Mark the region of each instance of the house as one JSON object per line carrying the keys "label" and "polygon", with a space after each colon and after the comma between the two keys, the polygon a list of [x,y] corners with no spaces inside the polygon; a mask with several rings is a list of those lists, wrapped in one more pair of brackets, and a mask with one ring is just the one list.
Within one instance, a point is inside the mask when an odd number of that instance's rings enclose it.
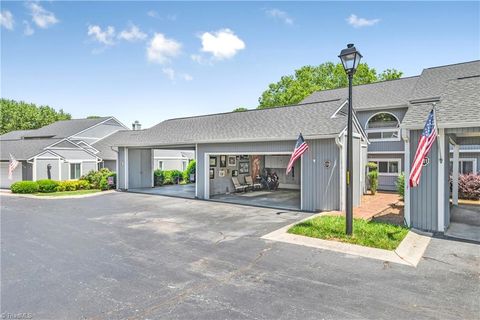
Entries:
{"label": "house", "polygon": [[[97,170],[104,167],[115,170],[116,164],[116,154],[109,145],[103,143],[105,138],[120,130],[128,129],[123,124],[113,117],[99,117],[101,118],[67,120],[59,121],[35,130],[23,130],[13,131],[0,136],[0,188],[8,188],[14,181],[25,180],[36,180],[49,178],[59,180],[76,179],[91,170]],[[12,180],[8,179],[8,166],[10,158],[10,154],[21,163],[14,171]]]}
{"label": "house", "polygon": [[[117,188],[124,190],[147,190],[153,186],[152,175],[152,157],[154,150],[194,150],[197,158],[196,183],[193,197],[204,199],[220,199],[224,196],[229,196],[236,190],[232,178],[237,178],[242,184],[246,176],[257,177],[266,169],[275,171],[279,178],[280,188],[290,190],[287,197],[295,197],[298,201],[298,209],[309,211],[339,209],[343,207],[345,188],[343,182],[346,163],[346,102],[339,99],[326,100],[280,108],[216,114],[167,120],[147,130],[127,132],[121,130],[115,136],[118,155]],[[358,121],[355,118],[354,151],[355,178],[354,183],[354,203],[359,204],[364,187],[363,167],[365,167],[367,138]],[[310,149],[296,165],[289,175],[285,175],[285,169],[300,131],[308,144]],[[253,204],[255,199],[249,198]]]}
{"label": "house", "polygon": [[[345,187],[345,146],[346,108],[348,101],[347,88],[315,92],[297,105],[279,108],[208,115],[167,120],[143,132],[118,132],[115,145],[118,149],[118,188],[123,190],[146,189],[153,187],[151,169],[152,149],[193,149],[197,156],[197,179],[194,196],[201,199],[224,199],[235,190],[231,177],[242,177],[241,168],[250,176],[258,174],[258,169],[274,169],[281,174],[293,149],[298,133],[302,132],[310,148],[295,167],[295,177],[280,176],[280,186],[298,190],[299,209],[308,211],[344,209]],[[380,190],[395,190],[397,177],[403,171],[407,177],[428,112],[435,106],[439,131],[438,140],[425,160],[420,186],[415,188],[405,187],[405,219],[408,225],[419,229],[444,233],[450,222],[450,172],[452,176],[452,200],[454,205],[458,203],[458,174],[480,171],[480,60],[424,69],[420,75],[401,79],[355,86],[353,90],[354,124],[354,205],[359,203],[361,194],[365,187],[367,161],[378,162]],[[232,167],[218,165],[222,158],[232,162]]]}

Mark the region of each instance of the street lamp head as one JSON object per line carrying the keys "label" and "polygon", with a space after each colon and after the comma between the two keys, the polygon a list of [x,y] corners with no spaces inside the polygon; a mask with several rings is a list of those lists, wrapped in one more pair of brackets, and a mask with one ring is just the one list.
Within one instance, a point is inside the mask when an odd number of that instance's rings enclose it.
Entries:
{"label": "street lamp head", "polygon": [[341,59],[344,68],[346,73],[349,74],[353,75],[356,71],[359,63],[362,57],[362,56],[359,51],[357,51],[353,44],[349,44],[348,43],[347,48],[343,49],[338,57]]}

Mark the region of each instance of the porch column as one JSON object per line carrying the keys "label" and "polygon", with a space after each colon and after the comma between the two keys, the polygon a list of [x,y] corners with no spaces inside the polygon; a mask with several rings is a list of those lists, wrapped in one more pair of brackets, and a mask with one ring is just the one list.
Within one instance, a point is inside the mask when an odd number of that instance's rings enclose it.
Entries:
{"label": "porch column", "polygon": [[458,205],[458,189],[459,169],[459,145],[455,143],[453,150],[453,163],[452,184],[452,195],[453,205]]}
{"label": "porch column", "polygon": [[438,132],[437,145],[438,149],[437,153],[438,163],[438,189],[437,198],[438,220],[437,230],[442,233],[445,228],[445,203],[444,199],[445,195],[445,183],[446,185],[445,176],[445,168],[446,152],[449,152],[445,146],[445,136],[444,129],[439,129]]}
{"label": "porch column", "polygon": [[403,134],[404,144],[404,178],[405,176],[404,183],[404,216],[405,222],[407,226],[411,226],[410,202],[410,186],[409,182],[410,170],[410,130],[402,130]]}

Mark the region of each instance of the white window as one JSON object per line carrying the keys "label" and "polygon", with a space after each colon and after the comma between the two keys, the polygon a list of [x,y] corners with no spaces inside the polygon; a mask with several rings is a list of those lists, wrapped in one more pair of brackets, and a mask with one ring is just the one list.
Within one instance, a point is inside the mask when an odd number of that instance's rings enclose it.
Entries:
{"label": "white window", "polygon": [[378,173],[379,175],[390,176],[396,176],[400,174],[401,168],[401,160],[399,159],[369,159],[368,162],[373,162],[377,164],[378,168]]}
{"label": "white window", "polygon": [[[477,172],[477,160],[473,158],[460,158],[459,161],[459,173],[462,174],[468,174],[472,173],[476,174]],[[450,161],[450,173],[454,172],[453,171],[453,161]]]}
{"label": "white window", "polygon": [[400,133],[399,122],[396,116],[390,113],[385,112],[381,112],[376,114],[369,118],[366,125],[366,131],[369,141],[400,141]]}
{"label": "white window", "polygon": [[70,179],[79,179],[81,175],[81,163],[70,163]]}
{"label": "white window", "polygon": [[163,170],[164,170],[164,162],[162,161],[158,161],[158,169]]}

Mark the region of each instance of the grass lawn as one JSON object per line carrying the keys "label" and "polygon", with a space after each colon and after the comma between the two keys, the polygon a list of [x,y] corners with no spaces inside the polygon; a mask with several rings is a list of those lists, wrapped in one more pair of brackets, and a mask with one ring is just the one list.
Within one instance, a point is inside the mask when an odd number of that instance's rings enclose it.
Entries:
{"label": "grass lawn", "polygon": [[328,240],[332,240],[383,249],[392,250],[396,249],[397,247],[407,234],[409,230],[408,228],[394,225],[370,221],[366,221],[362,219],[354,219],[353,226],[353,235],[348,237],[345,233],[345,217],[337,216],[321,216],[300,223],[295,225],[288,230],[288,233],[306,236]]}
{"label": "grass lawn", "polygon": [[57,197],[75,195],[79,195],[90,194],[100,192],[102,191],[98,189],[91,189],[90,190],[86,190],[66,191],[49,193],[37,193],[34,195],[39,196],[48,196]]}

